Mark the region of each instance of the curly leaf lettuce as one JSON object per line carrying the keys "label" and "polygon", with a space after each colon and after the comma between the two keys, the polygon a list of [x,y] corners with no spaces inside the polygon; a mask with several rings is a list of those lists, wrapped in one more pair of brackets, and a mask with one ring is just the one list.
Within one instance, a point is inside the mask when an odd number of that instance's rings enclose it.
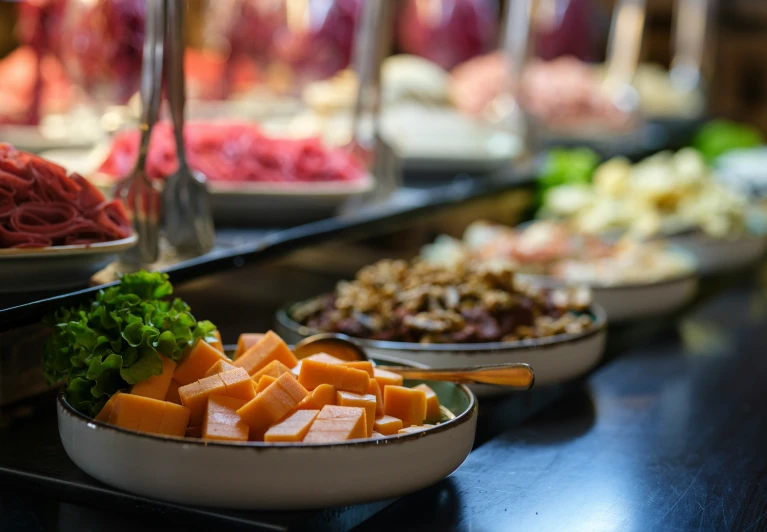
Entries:
{"label": "curly leaf lettuce", "polygon": [[54,329],[44,348],[43,357],[45,377],[52,384],[63,380],[65,397],[72,406],[87,415],[95,416],[114,393],[126,389],[131,385],[162,373],[162,355],[177,362],[198,339],[213,340],[216,327],[210,321],[196,321],[187,304],[179,299],[168,299],[174,292],[166,274],[141,271],[123,276],[119,285],[99,291],[94,300],[76,307],[63,308],[43,321]]}

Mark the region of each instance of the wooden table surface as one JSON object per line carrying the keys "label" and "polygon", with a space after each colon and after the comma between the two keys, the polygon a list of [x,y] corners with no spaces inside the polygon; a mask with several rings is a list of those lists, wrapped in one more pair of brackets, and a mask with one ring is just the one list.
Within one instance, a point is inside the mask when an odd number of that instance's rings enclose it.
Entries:
{"label": "wooden table surface", "polygon": [[[761,413],[767,409],[767,298],[761,282],[743,276],[742,280],[678,319],[667,320],[664,332],[643,339],[640,326],[628,349],[525,423],[494,433],[487,419],[479,445],[454,475],[430,488],[402,498],[376,512],[356,529],[362,532],[377,530],[470,530],[474,531],[537,530],[767,530],[767,425]],[[134,530],[147,529],[139,514],[130,515],[61,502],[52,497],[5,489],[0,500],[0,530]],[[168,529],[169,522],[156,521],[157,530]],[[499,407],[486,402],[487,409]]]}

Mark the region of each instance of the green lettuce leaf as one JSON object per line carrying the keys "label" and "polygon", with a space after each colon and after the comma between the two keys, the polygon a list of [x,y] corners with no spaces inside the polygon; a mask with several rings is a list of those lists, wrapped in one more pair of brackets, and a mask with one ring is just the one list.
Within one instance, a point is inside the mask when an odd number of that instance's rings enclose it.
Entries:
{"label": "green lettuce leaf", "polygon": [[44,320],[53,330],[45,345],[43,355],[44,375],[50,384],[63,381],[65,397],[72,406],[87,415],[95,416],[111,396],[118,391],[128,389],[131,385],[162,373],[162,356],[178,361],[198,339],[213,341],[216,326],[208,321],[196,321],[187,304],[179,299],[168,299],[174,292],[166,274],[142,271],[123,276],[119,284],[99,291],[93,300],[75,307],[63,308]]}

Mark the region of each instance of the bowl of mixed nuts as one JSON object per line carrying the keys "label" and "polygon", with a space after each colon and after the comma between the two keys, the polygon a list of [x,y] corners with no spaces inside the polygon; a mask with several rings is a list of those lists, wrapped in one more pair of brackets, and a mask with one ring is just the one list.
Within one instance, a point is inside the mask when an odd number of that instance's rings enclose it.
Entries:
{"label": "bowl of mixed nuts", "polygon": [[[467,261],[455,261],[449,265],[432,264],[420,259],[410,261],[384,260],[362,268],[351,281],[340,281],[334,292],[286,306],[277,313],[276,326],[279,334],[293,343],[318,332],[340,333],[352,337],[374,357],[393,357],[440,368],[521,362],[530,364],[536,372],[536,387],[563,382],[585,373],[599,362],[603,352],[606,335],[606,319],[604,311],[593,303],[589,289],[584,287],[545,288],[515,273],[506,264],[478,264]],[[497,393],[499,389],[483,386],[474,390],[481,395]]]}

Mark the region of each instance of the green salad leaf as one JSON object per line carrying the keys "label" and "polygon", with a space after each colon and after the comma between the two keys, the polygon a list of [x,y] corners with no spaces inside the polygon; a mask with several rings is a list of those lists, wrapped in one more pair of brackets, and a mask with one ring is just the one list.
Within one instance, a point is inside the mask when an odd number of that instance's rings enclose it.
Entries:
{"label": "green salad leaf", "polygon": [[598,154],[589,148],[576,148],[570,149],[556,148],[547,152],[538,181],[538,200],[542,202],[548,190],[564,185],[591,183],[594,172],[601,162]]}
{"label": "green salad leaf", "polygon": [[709,163],[721,155],[732,150],[750,148],[761,145],[764,140],[762,134],[755,128],[749,125],[723,120],[713,120],[706,123],[697,133],[691,145],[700,152]]}
{"label": "green salad leaf", "polygon": [[188,305],[178,298],[170,299],[173,289],[166,274],[141,271],[136,273],[124,275],[118,285],[99,291],[93,301],[73,307],[63,308],[43,321],[54,329],[44,346],[43,359],[45,377],[50,384],[64,380],[66,399],[73,407],[87,415],[95,416],[114,393],[126,389],[131,385],[162,373],[162,355],[176,361],[200,338],[213,342],[216,328],[210,321],[197,321],[190,312]]}

